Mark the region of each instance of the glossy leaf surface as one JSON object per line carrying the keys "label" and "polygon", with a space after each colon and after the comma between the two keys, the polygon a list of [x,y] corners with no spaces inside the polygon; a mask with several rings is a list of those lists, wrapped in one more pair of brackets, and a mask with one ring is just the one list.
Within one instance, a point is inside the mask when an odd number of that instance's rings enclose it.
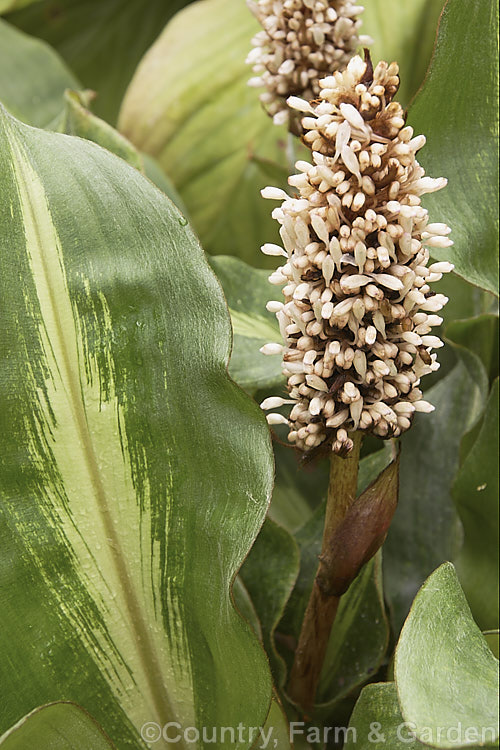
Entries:
{"label": "glossy leaf surface", "polygon": [[177,720],[184,725],[263,725],[272,696],[269,669],[257,638],[233,608],[229,588],[263,521],[272,485],[272,458],[267,427],[258,407],[226,376],[230,339],[229,317],[218,285],[189,226],[167,198],[136,170],[91,142],[28,128],[2,112],[0,136],[0,227],[2,260],[1,395],[0,650],[10,655],[0,663],[1,729],[6,729],[34,706],[59,697],[73,700],[90,712],[119,747],[143,747],[138,736],[143,722]]}
{"label": "glossy leaf surface", "polygon": [[452,260],[458,273],[470,282],[498,294],[498,213],[494,208],[497,204],[498,170],[498,7],[494,0],[449,0],[443,12],[435,53],[426,82],[410,110],[409,123],[419,132],[427,135],[427,144],[418,158],[431,176],[447,176],[449,183],[446,189],[428,197],[425,203],[435,221],[445,221],[453,230],[454,248],[435,251],[436,257]]}
{"label": "glossy leaf surface", "polygon": [[112,750],[113,746],[102,730],[88,714],[75,704],[60,702],[46,705],[36,709],[26,716],[0,739],[0,747],[4,750],[25,750],[35,747],[39,750]]}
{"label": "glossy leaf surface", "polygon": [[[453,566],[447,562],[431,575],[417,595],[400,637],[395,658],[395,677],[403,718],[414,725],[417,738],[433,747],[446,749],[455,747],[498,746],[498,663],[473,619]],[[479,734],[472,742],[466,735],[468,729],[476,729]],[[459,730],[453,733],[452,729],[459,726]]]}
{"label": "glossy leaf surface", "polygon": [[0,19],[0,100],[11,113],[28,123],[40,127],[46,127],[53,123],[63,110],[63,96],[66,88],[78,88],[79,83],[55,51],[46,44],[21,32],[9,23]]}

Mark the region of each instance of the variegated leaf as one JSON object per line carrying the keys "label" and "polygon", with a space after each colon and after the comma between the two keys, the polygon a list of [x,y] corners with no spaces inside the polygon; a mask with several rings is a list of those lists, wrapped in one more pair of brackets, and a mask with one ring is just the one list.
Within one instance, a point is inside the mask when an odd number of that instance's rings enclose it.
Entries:
{"label": "variegated leaf", "polygon": [[[255,404],[226,376],[231,327],[221,291],[186,221],[165,196],[131,166],[88,141],[26,127],[0,111],[0,232],[2,253],[0,355],[0,651],[0,732],[38,705],[60,699],[73,700],[94,716],[119,748],[143,747],[139,733],[144,723],[177,721],[183,726],[259,726],[265,723],[271,699],[270,672],[258,639],[232,606],[230,585],[264,518],[272,481],[272,459],[266,422]],[[235,747],[250,747],[247,737]]]}

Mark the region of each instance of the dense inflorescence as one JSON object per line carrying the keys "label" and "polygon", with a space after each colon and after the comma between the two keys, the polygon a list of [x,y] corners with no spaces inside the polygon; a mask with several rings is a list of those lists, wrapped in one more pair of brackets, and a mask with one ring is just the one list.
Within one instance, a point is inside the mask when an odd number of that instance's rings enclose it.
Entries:
{"label": "dense inflorescence", "polygon": [[288,122],[290,110],[285,103],[289,96],[296,95],[313,100],[319,93],[319,79],[330,73],[344,69],[359,47],[368,44],[371,40],[358,34],[361,23],[357,18],[364,9],[350,0],[247,0],[250,8],[263,27],[262,31],[256,34],[252,42],[254,46],[247,59],[257,76],[251,79],[249,85],[267,88],[260,98],[266,109],[277,124]]}
{"label": "dense inflorescence", "polygon": [[347,455],[353,446],[348,432],[359,429],[384,438],[396,437],[410,427],[415,411],[431,411],[433,407],[421,398],[420,377],[440,367],[432,350],[443,344],[430,330],[443,321],[437,314],[448,299],[431,291],[430,285],[454,267],[445,261],[429,265],[429,247],[449,247],[449,228],[443,224],[428,224],[428,212],[422,207],[420,195],[440,190],[447,180],[426,178],[415,154],[425,144],[425,136],[414,136],[400,105],[392,100],[399,84],[398,65],[380,62],[373,71],[371,62],[354,57],[345,72],[322,78],[318,100],[310,102],[292,96],[287,103],[303,114],[304,143],[312,149],[312,162],[296,162],[297,173],[288,182],[299,191],[295,198],[276,188],[265,188],[264,197],[283,201],[271,214],[279,223],[284,248],[269,244],[263,246],[263,253],[286,256],[286,263],[270,276],[271,283],[283,286],[284,302],[269,302],[268,309],[276,313],[285,345],[267,344],[262,351],[266,354],[283,353],[283,372],[288,380],[289,398],[272,397],[261,405],[267,410],[293,403],[289,419],[280,414],[269,414],[268,422],[289,424],[289,441],[305,452],[327,444],[339,455]]}

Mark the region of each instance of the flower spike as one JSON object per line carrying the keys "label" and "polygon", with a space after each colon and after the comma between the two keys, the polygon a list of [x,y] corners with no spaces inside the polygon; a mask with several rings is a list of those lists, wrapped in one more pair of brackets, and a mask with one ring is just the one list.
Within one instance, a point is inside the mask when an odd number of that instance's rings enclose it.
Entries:
{"label": "flower spike", "polygon": [[405,114],[393,97],[399,86],[398,65],[381,62],[373,69],[370,62],[354,56],[344,73],[338,72],[319,81],[319,96],[302,121],[304,143],[311,149],[311,162],[297,162],[298,173],[288,180],[299,193],[292,197],[266,188],[264,195],[282,203],[272,214],[280,224],[288,261],[270,276],[272,282],[283,286],[284,303],[276,311],[284,337],[283,364],[291,400],[295,402],[288,419],[290,441],[305,452],[324,444],[331,445],[334,452],[345,456],[353,445],[349,433],[358,429],[384,438],[397,437],[409,428],[415,413],[432,411],[418,386],[422,377],[440,367],[432,350],[442,346],[440,339],[429,332],[443,321],[436,314],[448,300],[429,286],[454,268],[449,262],[429,264],[429,247],[451,246],[447,225],[429,222],[428,213],[421,205],[421,195],[444,187],[447,180],[426,178],[415,156],[426,140],[405,126]]}
{"label": "flower spike", "polygon": [[[289,123],[291,107],[300,112],[311,113],[310,100],[316,98],[319,93],[319,79],[330,73],[344,69],[359,47],[371,43],[371,38],[357,34],[362,23],[357,19],[364,9],[350,0],[248,0],[249,7],[263,28],[252,40],[254,47],[248,56],[247,63],[252,65],[256,76],[249,81],[249,85],[267,89],[260,97],[265,108],[277,124]],[[291,96],[288,107],[286,101]]]}

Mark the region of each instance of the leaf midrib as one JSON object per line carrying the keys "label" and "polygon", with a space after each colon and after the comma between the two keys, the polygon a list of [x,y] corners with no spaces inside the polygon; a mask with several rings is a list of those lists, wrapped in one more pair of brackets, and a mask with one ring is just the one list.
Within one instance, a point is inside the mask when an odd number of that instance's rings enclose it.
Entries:
{"label": "leaf midrib", "polygon": [[[112,518],[111,507],[100,475],[100,471],[86,417],[79,378],[72,367],[69,353],[56,295],[47,266],[37,213],[30,191],[29,181],[25,166],[30,160],[11,130],[13,137],[9,141],[13,157],[14,171],[18,184],[19,198],[22,209],[27,208],[37,240],[37,247],[49,300],[53,313],[62,356],[61,367],[65,372],[70,391],[68,398],[82,446],[82,451],[94,491],[110,551],[118,576],[128,614],[129,623],[135,637],[135,642],[142,644],[137,652],[143,664],[143,673],[153,701],[157,720],[164,724],[175,716],[167,689],[161,677],[160,666],[161,659],[155,657],[155,648],[145,621],[140,603],[136,595],[125,557]],[[185,744],[182,740],[178,747],[185,748]],[[28,200],[24,202],[22,198],[23,191]],[[50,212],[47,201],[46,209],[50,217]],[[56,236],[56,230],[51,221]]]}

